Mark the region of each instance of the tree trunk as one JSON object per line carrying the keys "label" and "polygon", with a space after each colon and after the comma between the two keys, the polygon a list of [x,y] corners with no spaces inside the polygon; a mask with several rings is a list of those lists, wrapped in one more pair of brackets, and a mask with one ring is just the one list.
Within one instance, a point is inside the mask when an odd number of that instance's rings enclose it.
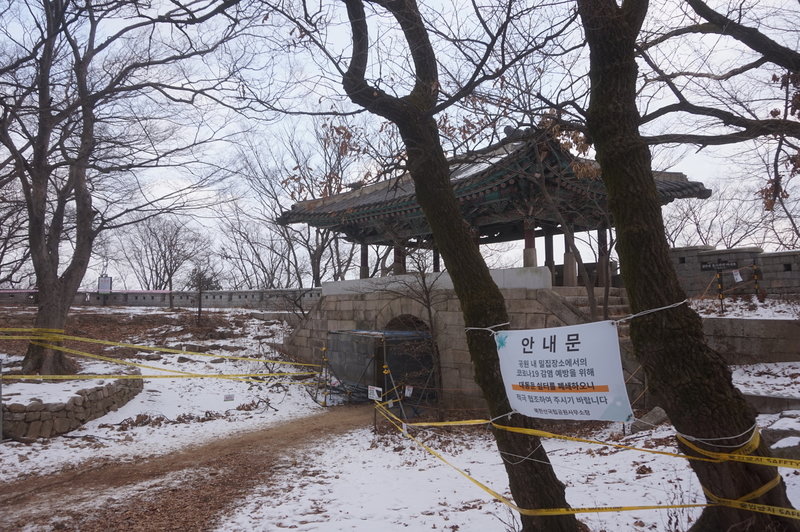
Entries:
{"label": "tree trunk", "polygon": [[[415,118],[398,124],[408,155],[409,172],[414,181],[417,199],[424,212],[459,299],[467,327],[488,327],[509,322],[503,296],[493,280],[468,227],[464,222],[450,182],[449,168],[442,149],[434,120],[419,113]],[[512,457],[504,461],[515,503],[524,508],[567,508],[563,485],[556,476],[538,438],[496,430],[495,436],[499,453]],[[495,342],[492,335],[485,331],[470,331],[467,335],[468,346],[475,371],[475,381],[481,386],[492,419],[511,412],[503,384]],[[573,515],[546,517],[521,516],[524,530],[573,531],[580,525]],[[533,419],[514,414],[508,421],[509,425],[531,428],[535,426]],[[519,460],[521,456],[528,456],[532,460]]]}
{"label": "tree trunk", "polygon": [[[670,260],[652,172],[650,154],[638,131],[639,115],[636,105],[636,78],[635,41],[647,10],[646,0],[626,0],[620,8],[614,0],[577,0],[590,52],[591,96],[587,123],[608,192],[610,209],[617,229],[617,248],[632,310],[636,312],[663,307],[686,299]],[[730,452],[731,446],[744,444],[755,422],[754,412],[732,384],[729,370],[722,358],[705,344],[700,318],[685,304],[634,319],[631,324],[631,336],[637,356],[645,369],[651,391],[659,405],[665,409],[678,432],[696,437],[714,440],[719,446],[699,445],[709,451]],[[754,491],[776,478],[776,468],[732,462],[717,463],[690,461],[703,487],[719,498],[736,499]],[[706,509],[692,530],[710,531],[746,530],[795,531],[799,529],[797,521],[720,506]],[[783,481],[752,502],[790,508]],[[767,456],[769,452],[763,441],[752,454]],[[728,438],[741,433],[744,437]],[[695,454],[684,446],[684,452]]]}
{"label": "tree trunk", "polygon": [[[45,329],[63,329],[67,318],[70,302],[64,300],[64,291],[60,286],[59,281],[42,283],[38,284],[37,311],[34,327]],[[30,343],[23,361],[22,372],[26,374],[57,375],[68,375],[75,374],[78,367],[75,361],[61,351],[44,347]],[[55,342],[47,341],[47,343],[60,346],[62,342]]]}

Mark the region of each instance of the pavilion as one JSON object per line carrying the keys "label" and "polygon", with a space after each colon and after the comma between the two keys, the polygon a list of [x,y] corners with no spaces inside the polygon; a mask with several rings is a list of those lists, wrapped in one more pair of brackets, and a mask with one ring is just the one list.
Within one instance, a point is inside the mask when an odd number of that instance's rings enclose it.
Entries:
{"label": "pavilion", "polygon": [[[553,253],[553,238],[568,229],[572,234],[597,230],[598,262],[608,259],[607,231],[614,226],[607,207],[606,191],[596,162],[572,156],[552,139],[543,140],[542,132],[515,132],[503,142],[468,157],[451,159],[451,181],[465,221],[471,226],[477,244],[524,240],[523,266],[536,266],[535,238],[544,237],[545,262],[556,280],[556,268]],[[361,278],[367,277],[369,270],[368,245],[375,244],[394,247],[394,273],[405,273],[405,248],[424,248],[433,250],[433,271],[439,271],[439,258],[431,231],[417,202],[411,177],[406,173],[397,178],[359,187],[351,191],[323,198],[298,202],[279,217],[278,224],[304,223],[344,234],[348,240],[361,244]],[[657,190],[662,205],[681,198],[708,198],[712,192],[699,182],[689,181],[685,174],[677,172],[654,172]],[[559,275],[563,285],[575,285],[577,276],[575,257],[565,240],[564,266]]]}

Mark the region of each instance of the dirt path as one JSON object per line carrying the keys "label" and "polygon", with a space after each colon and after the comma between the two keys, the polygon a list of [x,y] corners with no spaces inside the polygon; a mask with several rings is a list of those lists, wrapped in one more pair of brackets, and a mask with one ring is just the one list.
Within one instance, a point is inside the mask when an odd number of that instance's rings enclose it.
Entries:
{"label": "dirt path", "polygon": [[324,413],[292,421],[266,429],[191,448],[184,451],[135,463],[89,463],[76,470],[22,480],[0,487],[0,531],[12,531],[27,526],[40,530],[125,531],[188,531],[213,529],[218,519],[252,488],[268,482],[280,459],[298,446],[369,424],[372,419],[372,408],[367,405],[332,408]]}

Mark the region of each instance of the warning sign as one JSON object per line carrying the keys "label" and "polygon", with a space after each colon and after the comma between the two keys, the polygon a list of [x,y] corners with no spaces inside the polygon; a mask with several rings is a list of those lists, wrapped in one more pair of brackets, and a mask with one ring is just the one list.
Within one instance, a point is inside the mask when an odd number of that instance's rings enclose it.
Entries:
{"label": "warning sign", "polygon": [[502,331],[495,336],[499,355],[502,376],[511,407],[520,413],[532,417],[554,419],[628,421],[633,417],[623,378],[616,324],[612,320],[572,326],[532,330]]}

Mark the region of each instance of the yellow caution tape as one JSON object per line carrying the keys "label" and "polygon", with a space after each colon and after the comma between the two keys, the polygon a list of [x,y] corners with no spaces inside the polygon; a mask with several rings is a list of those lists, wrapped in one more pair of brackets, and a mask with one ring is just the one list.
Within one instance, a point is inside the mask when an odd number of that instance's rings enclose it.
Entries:
{"label": "yellow caution tape", "polygon": [[619,444],[562,435],[534,429],[501,425],[496,423],[491,423],[495,428],[512,432],[542,437],[593,444],[603,445],[617,448],[642,452],[686,459],[712,462],[716,462],[719,460],[701,457],[693,457],[688,455],[635,447]]}
{"label": "yellow caution tape", "polygon": [[[796,469],[800,469],[800,460],[772,457],[766,457],[749,455],[759,446],[758,433],[744,446],[732,453],[717,453],[701,449],[677,434],[679,440],[703,456],[695,456],[624,445],[615,443],[556,434],[536,429],[508,426],[494,423],[489,420],[467,420],[461,421],[421,423],[405,423],[409,427],[425,427],[492,424],[497,429],[534,436],[608,446],[616,448],[691,460],[710,462],[714,463],[728,460],[756,464]],[[404,422],[389,412],[399,423]]]}
{"label": "yellow caution tape", "polygon": [[0,332],[32,332],[55,333],[62,333],[65,331],[62,329],[34,328],[0,328]]}
{"label": "yellow caution tape", "polygon": [[[714,503],[705,503],[674,505],[652,505],[601,507],[560,508],[532,509],[521,508],[500,494],[451,463],[439,453],[412,436],[408,432],[403,430],[402,422],[398,425],[396,420],[401,421],[380,403],[376,403],[376,410],[405,436],[415,442],[429,453],[449,466],[497,500],[523,515],[534,516],[553,516],[584,513],[613,512],[672,509],[685,508],[702,508],[716,506],[726,506],[751,511],[795,519],[800,519],[800,511],[789,508],[778,507],[747,502],[750,499],[759,497],[771,489],[781,481],[780,475],[765,485],[739,500],[733,500],[713,497]],[[601,443],[595,441],[566,437],[562,438],[567,439],[592,443]],[[672,453],[660,453],[658,454],[686,457]],[[518,427],[506,427],[514,430]],[[507,428],[501,425],[497,428]]]}
{"label": "yellow caution tape", "polygon": [[38,342],[33,342],[33,344],[43,348],[56,350],[72,354],[105,361],[122,365],[158,371],[163,371],[168,373],[181,374],[188,374],[191,372],[161,368],[154,366],[127,361],[99,355],[92,354],[77,350],[60,346]]}
{"label": "yellow caution tape", "polygon": [[[782,478],[779,473],[773,479],[757,489],[735,500],[739,502],[744,502],[752,500],[762,496],[781,483]],[[707,488],[703,487],[702,488],[705,494],[709,499],[715,502],[722,499],[711,493]]]}
{"label": "yellow caution tape", "polygon": [[[317,373],[264,373],[242,374],[205,374],[199,373],[142,375],[138,374],[87,374],[65,375],[39,375],[7,374],[0,376],[0,379],[7,380],[86,380],[109,379],[153,379],[162,378],[167,379],[190,378],[217,378],[224,379],[250,377],[275,377],[298,376],[313,376]],[[260,382],[248,379],[248,382]]]}
{"label": "yellow caution tape", "polygon": [[257,362],[315,367],[322,367],[318,364],[293,362],[287,361],[282,361],[225,355],[219,355],[155,346],[147,346],[72,336],[61,334],[56,334],[64,331],[53,329],[39,329],[7,328],[0,331],[15,332],[34,332],[43,331],[51,334],[36,335],[32,337],[28,336],[24,337],[14,336],[0,336],[0,339],[19,339],[56,341],[67,340],[104,345],[136,349],[148,351],[200,356]]}
{"label": "yellow caution tape", "polygon": [[[64,347],[36,342],[32,342],[37,346],[58,350],[69,353],[110,362],[139,368],[165,372],[173,375],[196,376],[196,373],[169,369],[112,358],[88,353]],[[223,376],[221,375],[216,378],[254,383],[261,382],[250,378],[244,378],[232,376]]]}
{"label": "yellow caution tape", "polygon": [[749,454],[757,448],[760,442],[759,434],[756,430],[752,439],[742,448],[730,453],[722,453],[706,450],[699,447],[680,435],[677,435],[678,440],[683,444],[694,451],[716,461],[732,461],[777,467],[783,467],[795,469],[800,469],[800,460],[774,457],[756,456]]}
{"label": "yellow caution tape", "polygon": [[730,507],[748,511],[767,514],[798,520],[800,520],[800,511],[790,508],[779,507],[754,503],[746,501],[731,500],[729,499],[717,498],[716,502],[718,505]]}
{"label": "yellow caution tape", "polygon": [[472,420],[455,421],[443,422],[433,422],[411,423],[406,423],[407,426],[426,427],[449,426],[455,426],[462,425],[466,426],[479,425],[485,425],[490,423],[489,420],[477,419]]}
{"label": "yellow caution tape", "polygon": [[439,453],[411,435],[402,431],[402,425],[398,426],[393,418],[396,417],[379,404],[376,404],[376,409],[394,426],[407,437],[424,449],[430,454],[445,463],[495,499],[523,515],[534,516],[552,516],[585,513],[629,511],[680,508],[700,508],[710,506],[709,504],[663,505],[637,506],[603,507],[561,508],[531,509],[521,508],[510,500],[481,482],[450,462]]}

